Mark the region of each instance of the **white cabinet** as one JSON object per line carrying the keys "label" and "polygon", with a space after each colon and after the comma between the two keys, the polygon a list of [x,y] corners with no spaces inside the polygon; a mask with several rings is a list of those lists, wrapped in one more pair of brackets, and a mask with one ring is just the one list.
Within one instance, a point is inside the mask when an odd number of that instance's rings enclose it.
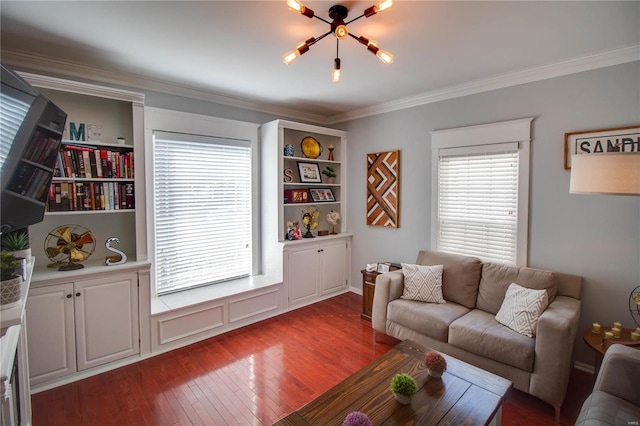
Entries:
{"label": "white cabinet", "polygon": [[349,240],[331,240],[319,245],[321,261],[319,279],[320,277],[320,294],[324,295],[338,291],[347,289],[347,278],[348,273],[347,262],[348,260],[347,251],[350,247]]}
{"label": "white cabinet", "polygon": [[325,240],[321,237],[294,245],[288,245],[285,249],[285,258],[284,265],[286,286],[288,287],[289,301],[289,306],[300,306],[315,302],[326,296],[345,291],[348,287],[348,272],[350,268],[350,237],[338,237]]}
{"label": "white cabinet", "polygon": [[77,366],[79,371],[140,353],[139,352],[138,283],[136,274],[124,274],[84,281],[79,281],[74,284],[76,346],[77,350]]}
{"label": "white cabinet", "polygon": [[49,382],[58,378],[134,355],[140,353],[138,299],[138,279],[136,273],[121,273],[85,280],[32,288],[27,300],[27,318],[30,376],[32,385]]}
{"label": "white cabinet", "polygon": [[28,353],[31,385],[45,382],[74,373],[76,369],[73,294],[73,283],[68,283],[40,288],[31,288],[27,301],[27,305]]}

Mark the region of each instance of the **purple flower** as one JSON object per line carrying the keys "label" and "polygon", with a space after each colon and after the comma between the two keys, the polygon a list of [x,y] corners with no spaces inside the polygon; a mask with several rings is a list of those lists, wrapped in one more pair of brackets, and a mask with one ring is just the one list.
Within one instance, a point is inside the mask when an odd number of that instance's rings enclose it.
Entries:
{"label": "purple flower", "polygon": [[358,411],[355,411],[348,414],[343,422],[343,426],[372,426],[372,423],[366,414]]}

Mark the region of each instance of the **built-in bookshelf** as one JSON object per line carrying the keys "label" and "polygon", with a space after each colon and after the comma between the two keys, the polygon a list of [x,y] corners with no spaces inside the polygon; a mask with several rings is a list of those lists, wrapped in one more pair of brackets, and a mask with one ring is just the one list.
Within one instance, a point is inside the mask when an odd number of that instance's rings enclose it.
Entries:
{"label": "built-in bookshelf", "polygon": [[80,225],[90,230],[98,243],[94,252],[84,264],[83,273],[91,274],[104,267],[106,257],[113,253],[106,249],[104,242],[113,237],[119,238],[118,249],[127,254],[129,262],[147,260],[146,237],[146,207],[144,185],[144,134],[143,121],[144,95],[124,90],[27,73],[20,73],[26,80],[67,114],[67,119],[62,133],[60,149],[55,152],[57,162],[51,182],[47,185],[41,200],[47,207],[43,221],[29,227],[30,244],[35,255],[44,260],[36,267],[35,276],[39,277],[48,272],[44,242],[50,231],[64,225]]}
{"label": "built-in bookshelf", "polygon": [[87,143],[65,140],[57,156],[57,163],[52,184],[49,190],[47,212],[111,211],[130,210],[135,208],[135,196],[134,181],[135,177],[134,152],[131,146],[109,144]]}

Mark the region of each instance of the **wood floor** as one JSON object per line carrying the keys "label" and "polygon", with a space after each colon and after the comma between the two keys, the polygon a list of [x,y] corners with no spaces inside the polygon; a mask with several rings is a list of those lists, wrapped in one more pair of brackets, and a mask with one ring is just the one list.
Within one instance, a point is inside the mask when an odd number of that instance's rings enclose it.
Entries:
{"label": "wood floor", "polygon": [[[361,296],[348,293],[223,335],[74,383],[32,395],[33,426],[116,425],[268,425],[302,406],[386,352],[391,346],[381,343],[374,343],[370,323],[360,318]],[[522,392],[511,390],[502,409],[504,426],[554,425],[554,412],[551,406]],[[592,375],[574,369],[566,402],[563,408],[561,424],[572,425],[586,396],[590,393],[594,380]]]}

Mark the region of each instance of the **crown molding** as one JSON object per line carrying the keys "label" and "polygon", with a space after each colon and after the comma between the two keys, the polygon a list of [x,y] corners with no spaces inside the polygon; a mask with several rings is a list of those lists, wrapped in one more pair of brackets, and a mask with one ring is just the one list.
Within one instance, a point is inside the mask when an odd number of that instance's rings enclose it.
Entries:
{"label": "crown molding", "polygon": [[443,89],[420,94],[334,116],[328,118],[328,124],[333,124],[413,107],[513,86],[572,74],[640,60],[640,43],[630,46],[583,56],[557,63],[529,68],[488,78],[452,86]]}
{"label": "crown molding", "polygon": [[556,63],[529,68],[484,79],[469,82],[392,101],[329,117],[242,98],[218,94],[214,92],[133,73],[116,72],[40,55],[31,54],[10,50],[2,50],[2,61],[21,71],[59,75],[65,77],[123,86],[178,96],[264,113],[325,125],[343,122],[437,102],[519,85],[640,60],[640,44],[635,44],[630,46],[583,56]]}
{"label": "crown molding", "polygon": [[272,104],[258,102],[253,100],[224,95],[202,89],[134,73],[118,72],[35,54],[3,49],[2,54],[2,61],[19,71],[49,74],[53,74],[66,78],[73,78],[106,84],[110,84],[151,91],[205,101],[242,109],[287,117],[308,122],[326,124],[327,120],[326,116],[302,112],[298,110],[276,106]]}

